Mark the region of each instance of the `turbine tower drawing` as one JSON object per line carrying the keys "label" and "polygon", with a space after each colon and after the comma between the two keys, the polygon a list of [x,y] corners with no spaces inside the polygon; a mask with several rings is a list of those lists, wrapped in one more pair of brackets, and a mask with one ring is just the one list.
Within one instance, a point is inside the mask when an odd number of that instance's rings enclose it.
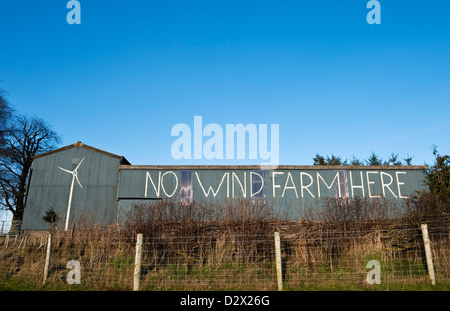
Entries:
{"label": "turbine tower drawing", "polygon": [[66,216],[65,227],[65,231],[67,231],[69,222],[71,205],[72,201],[73,190],[75,178],[81,188],[83,188],[78,178],[78,173],[77,171],[84,159],[84,157],[78,164],[74,170],[72,171],[59,167],[58,168],[65,172],[72,174],[72,179],[70,191],[69,195],[67,211]]}

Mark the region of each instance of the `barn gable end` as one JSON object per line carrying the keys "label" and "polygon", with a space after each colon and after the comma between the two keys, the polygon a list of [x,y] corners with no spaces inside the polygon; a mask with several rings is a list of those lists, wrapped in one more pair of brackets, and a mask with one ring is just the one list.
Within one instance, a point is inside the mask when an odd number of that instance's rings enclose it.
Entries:
{"label": "barn gable end", "polygon": [[[109,224],[114,221],[116,213],[116,198],[118,182],[118,165],[129,164],[125,158],[76,142],[78,143],[36,156],[33,160],[22,226],[22,230],[31,231],[48,230],[50,225],[42,219],[46,211],[53,209],[59,217],[60,221],[65,224],[68,207],[70,201],[70,210],[69,225],[81,216],[88,217],[100,224]],[[76,178],[70,172],[76,169]],[[73,196],[70,198],[71,187]]]}

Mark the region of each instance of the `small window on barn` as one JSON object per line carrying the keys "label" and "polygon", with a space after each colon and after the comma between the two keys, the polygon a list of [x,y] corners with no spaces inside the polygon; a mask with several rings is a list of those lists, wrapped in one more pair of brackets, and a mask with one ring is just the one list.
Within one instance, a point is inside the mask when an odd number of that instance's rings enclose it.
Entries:
{"label": "small window on barn", "polygon": [[180,203],[185,204],[189,204],[193,202],[193,171],[191,170],[182,170],[181,173],[181,180],[179,196]]}
{"label": "small window on barn", "polygon": [[265,182],[264,184],[265,176],[265,171],[261,170],[257,170],[259,171],[252,171],[251,175],[252,199],[252,203],[255,204],[261,205],[266,204],[266,199]]}
{"label": "small window on barn", "polygon": [[72,158],[72,170],[76,168],[76,167],[80,162],[80,158]]}

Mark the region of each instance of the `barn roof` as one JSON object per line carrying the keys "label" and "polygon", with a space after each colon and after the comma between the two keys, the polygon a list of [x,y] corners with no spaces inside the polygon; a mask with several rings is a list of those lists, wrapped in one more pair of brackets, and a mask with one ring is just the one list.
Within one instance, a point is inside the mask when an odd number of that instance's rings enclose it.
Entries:
{"label": "barn roof", "polygon": [[74,148],[83,148],[92,151],[100,153],[110,157],[117,158],[121,160],[121,165],[130,165],[130,164],[126,158],[97,148],[84,144],[80,141],[79,141],[74,144],[69,145],[58,149],[53,150],[48,152],[33,156],[32,158],[35,159],[41,158],[49,155],[68,150]]}
{"label": "barn roof", "polygon": [[[385,165],[379,166],[363,165],[359,166],[349,165],[278,165],[276,170],[427,170],[429,166],[423,165],[407,165],[395,166]],[[255,165],[121,165],[118,169],[127,170],[242,170],[261,170],[261,166]]]}

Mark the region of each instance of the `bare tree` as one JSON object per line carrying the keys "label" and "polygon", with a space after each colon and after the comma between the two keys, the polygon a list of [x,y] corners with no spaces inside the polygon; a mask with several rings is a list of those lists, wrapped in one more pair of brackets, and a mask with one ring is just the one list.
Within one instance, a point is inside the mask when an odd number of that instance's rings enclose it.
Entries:
{"label": "bare tree", "polygon": [[42,153],[52,150],[60,143],[60,138],[43,119],[35,117],[30,117],[22,115],[14,115],[10,128],[7,129],[5,137],[4,145],[0,159],[0,209],[9,210],[13,215],[13,220],[22,220],[24,211],[25,195],[27,184],[33,156]]}
{"label": "bare tree", "polygon": [[5,139],[7,135],[10,120],[12,116],[13,110],[10,106],[5,96],[6,94],[5,90],[1,88],[0,89],[0,154],[3,154],[3,150],[5,146]]}

